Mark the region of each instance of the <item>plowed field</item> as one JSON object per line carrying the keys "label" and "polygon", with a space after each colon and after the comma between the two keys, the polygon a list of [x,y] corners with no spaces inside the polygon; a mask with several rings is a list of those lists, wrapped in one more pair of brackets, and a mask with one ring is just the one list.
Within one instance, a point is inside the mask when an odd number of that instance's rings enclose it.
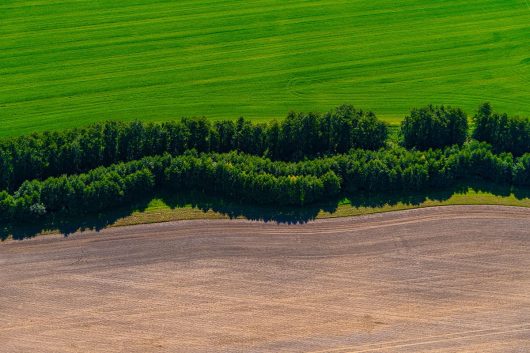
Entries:
{"label": "plowed field", "polygon": [[0,245],[0,352],[194,352],[429,353],[470,352],[483,353],[524,353],[530,351],[530,213],[527,209],[484,206],[459,206],[406,211],[361,217],[321,220],[301,225],[287,225],[236,220],[190,221],[107,229],[98,234],[87,232],[68,237],[45,236],[23,241],[8,241]]}

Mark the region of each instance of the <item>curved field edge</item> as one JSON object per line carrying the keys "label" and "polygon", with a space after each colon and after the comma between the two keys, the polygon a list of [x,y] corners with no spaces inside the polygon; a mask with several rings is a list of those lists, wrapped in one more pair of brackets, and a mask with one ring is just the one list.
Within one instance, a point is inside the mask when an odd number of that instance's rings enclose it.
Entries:
{"label": "curved field edge", "polygon": [[338,202],[308,206],[303,208],[277,209],[244,205],[212,199],[190,201],[183,199],[177,201],[161,197],[154,198],[142,204],[136,204],[127,209],[117,210],[100,215],[94,218],[68,219],[53,224],[17,226],[13,228],[0,228],[0,238],[4,240],[12,238],[21,239],[42,235],[60,233],[66,235],[85,230],[99,230],[107,228],[190,220],[243,219],[268,222],[289,223],[304,223],[318,219],[361,216],[365,215],[415,209],[444,206],[469,205],[486,205],[530,208],[530,190],[506,190],[493,186],[484,185],[477,187],[470,187],[456,191],[439,191],[428,194],[422,193],[393,196],[384,195],[354,199],[343,199]]}

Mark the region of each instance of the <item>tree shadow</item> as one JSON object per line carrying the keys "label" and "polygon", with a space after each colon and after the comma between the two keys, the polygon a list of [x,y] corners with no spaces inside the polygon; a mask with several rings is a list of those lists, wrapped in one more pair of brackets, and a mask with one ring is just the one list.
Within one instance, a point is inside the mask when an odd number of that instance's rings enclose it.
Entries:
{"label": "tree shadow", "polygon": [[347,198],[352,207],[359,208],[371,208],[378,209],[390,206],[402,205],[409,206],[419,206],[428,200],[437,201],[446,201],[457,192],[461,192],[462,190],[456,188],[418,192],[369,193],[367,192],[355,194],[350,194],[346,195]]}
{"label": "tree shadow", "polygon": [[92,230],[99,231],[110,226],[119,220],[130,215],[134,212],[146,210],[149,202],[147,199],[134,203],[128,206],[113,210],[104,213],[74,216],[60,213],[37,219],[30,219],[24,222],[4,224],[0,224],[0,240],[3,241],[10,237],[16,240],[21,240],[34,237],[47,232],[58,232],[65,236],[81,231]]}
{"label": "tree shadow", "polygon": [[211,211],[219,213],[232,219],[239,218],[243,218],[256,221],[284,223],[288,224],[305,223],[316,218],[320,211],[334,212],[336,210],[340,200],[337,199],[326,202],[308,205],[303,207],[288,207],[258,206],[226,200],[219,197],[211,196],[200,193],[184,193],[176,195],[169,193],[163,193],[158,195],[170,208],[178,208],[188,206],[207,212]]}
{"label": "tree shadow", "polygon": [[10,237],[19,240],[32,237],[49,231],[58,232],[66,236],[78,231],[89,230],[98,231],[114,224],[119,220],[131,215],[135,212],[145,211],[153,198],[160,199],[171,208],[191,207],[205,212],[213,211],[232,219],[241,218],[257,221],[290,224],[306,223],[317,218],[321,211],[333,214],[341,204],[347,203],[356,208],[365,208],[382,209],[389,206],[402,205],[410,207],[417,207],[429,200],[434,201],[446,201],[456,194],[461,194],[471,189],[477,192],[490,193],[497,196],[509,196],[513,194],[518,200],[530,198],[530,189],[517,188],[482,182],[466,182],[450,188],[417,192],[360,193],[343,195],[339,198],[328,201],[300,207],[253,206],[248,204],[226,200],[220,197],[211,196],[196,192],[190,192],[176,194],[168,191],[160,192],[152,197],[144,198],[125,207],[98,214],[85,216],[70,216],[59,214],[15,224],[0,224],[0,239],[4,240]]}

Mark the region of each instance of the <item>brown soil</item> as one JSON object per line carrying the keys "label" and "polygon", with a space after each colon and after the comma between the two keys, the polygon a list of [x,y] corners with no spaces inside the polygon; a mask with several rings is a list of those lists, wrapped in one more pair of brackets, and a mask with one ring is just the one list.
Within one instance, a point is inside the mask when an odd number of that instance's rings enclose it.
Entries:
{"label": "brown soil", "polygon": [[0,245],[0,352],[293,352],[330,353],[368,352],[389,353],[469,353],[530,353],[530,211],[526,209],[486,206],[457,206],[406,211],[361,217],[321,220],[302,225],[281,225],[238,220],[188,221],[108,229],[99,233],[85,232],[70,237],[48,236],[22,241],[8,241]]}

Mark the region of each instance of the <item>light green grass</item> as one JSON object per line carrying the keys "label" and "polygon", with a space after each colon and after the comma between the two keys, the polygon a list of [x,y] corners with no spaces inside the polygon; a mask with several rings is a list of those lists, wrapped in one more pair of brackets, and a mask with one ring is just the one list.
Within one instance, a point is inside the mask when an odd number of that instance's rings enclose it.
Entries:
{"label": "light green grass", "polygon": [[68,128],[104,119],[166,120],[187,115],[204,115],[214,119],[244,116],[255,119],[282,118],[289,110],[322,111],[344,102],[372,110],[388,121],[396,123],[411,107],[431,103],[443,103],[461,106],[471,113],[484,100],[491,101],[496,109],[515,114],[530,115],[530,5],[524,0],[440,0],[373,1],[357,0],[285,1],[183,0],[163,1],[141,0],[100,1],[88,0],[2,0],[0,4],[0,136],[26,133],[35,130]]}

